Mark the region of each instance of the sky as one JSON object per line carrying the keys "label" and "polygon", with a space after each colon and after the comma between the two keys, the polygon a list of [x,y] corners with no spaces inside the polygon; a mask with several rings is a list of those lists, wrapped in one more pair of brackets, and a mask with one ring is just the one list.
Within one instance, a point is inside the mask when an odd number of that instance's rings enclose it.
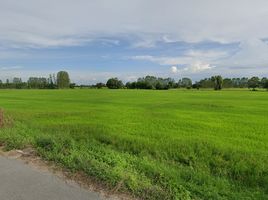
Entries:
{"label": "sky", "polygon": [[183,77],[189,77],[195,80],[220,74],[226,77],[259,76],[268,76],[268,0],[152,0],[12,0],[0,0],[0,79],[19,77],[26,81],[29,76],[44,76],[62,70],[68,71],[73,82],[87,84],[106,81],[109,77],[117,77],[125,81],[132,81],[142,76],[151,75],[165,77],[171,77],[177,80]]}

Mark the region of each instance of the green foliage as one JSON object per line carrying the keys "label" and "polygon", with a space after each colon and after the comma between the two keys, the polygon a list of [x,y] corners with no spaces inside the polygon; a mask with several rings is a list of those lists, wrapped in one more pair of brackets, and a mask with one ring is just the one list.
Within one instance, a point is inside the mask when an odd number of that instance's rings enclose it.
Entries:
{"label": "green foliage", "polygon": [[143,199],[180,199],[184,200],[191,199],[268,199],[268,123],[268,92],[249,92],[242,90],[216,92],[210,91],[183,91],[179,90],[159,91],[137,90],[63,90],[59,91],[43,90],[0,90],[0,103],[10,117],[14,119],[14,126],[0,129],[0,143],[6,145],[7,149],[18,148],[23,148],[30,144],[35,147],[41,156],[73,171],[81,171],[113,188],[119,187],[119,191],[128,191],[136,197]]}
{"label": "green foliage", "polygon": [[61,71],[57,73],[57,84],[58,88],[62,89],[66,88],[69,88],[70,84],[70,80],[68,72],[65,71]]}
{"label": "green foliage", "polygon": [[46,78],[42,77],[30,77],[27,82],[29,88],[34,89],[42,89],[46,88],[48,84],[48,80]]}
{"label": "green foliage", "polygon": [[124,87],[123,83],[122,82],[122,81],[117,78],[111,78],[107,81],[106,86],[110,89],[119,89]]}
{"label": "green foliage", "polygon": [[214,83],[214,90],[221,90],[223,85],[223,80],[221,76],[219,75],[217,76],[215,76],[211,77],[211,79]]}
{"label": "green foliage", "polygon": [[70,86],[68,86],[72,89],[73,89],[77,86],[76,85],[75,83],[70,83]]}
{"label": "green foliage", "polygon": [[168,89],[177,87],[175,81],[171,78],[163,78],[152,76],[145,76],[147,77],[138,78],[137,82],[128,82],[126,85],[127,88],[130,89],[151,89],[162,90],[166,90]]}
{"label": "green foliage", "polygon": [[[174,88],[184,88],[189,89],[193,88],[197,89],[204,88],[213,88],[216,90],[220,90],[223,88],[251,88],[255,91],[257,87],[262,88],[267,88],[267,78],[264,76],[261,80],[257,77],[253,77],[249,79],[245,77],[241,78],[224,78],[223,80],[221,76],[214,76],[210,78],[201,79],[200,81],[196,81],[193,85],[191,79],[185,77],[181,79],[176,83],[174,79],[170,78],[164,78],[152,76],[145,76],[147,77],[138,78],[137,81],[131,82],[127,82],[125,86],[128,89],[147,89],[166,90]],[[21,78],[15,77],[11,83],[8,78],[4,84],[0,79],[0,89],[46,89],[69,88],[81,88],[79,89],[88,88],[86,89],[93,88],[101,89],[106,87],[106,83],[98,83],[91,85],[77,85],[74,83],[70,83],[68,72],[62,71],[57,74],[57,79],[53,73],[53,75],[49,74],[49,78],[39,77],[30,77],[27,82],[23,82]],[[107,81],[109,89],[119,89],[124,88],[123,82],[117,78],[111,78]]]}
{"label": "green foliage", "polygon": [[268,89],[268,79],[264,84],[264,88],[267,89]]}
{"label": "green foliage", "polygon": [[52,138],[48,137],[40,137],[42,138],[37,138],[36,141],[36,146],[43,149],[48,151],[52,151],[54,149],[55,145],[55,143]]}
{"label": "green foliage", "polygon": [[106,84],[100,82],[96,84],[95,87],[99,89],[106,87]]}
{"label": "green foliage", "polygon": [[[226,78],[222,80],[222,87],[225,88],[247,88],[248,86],[248,78],[244,77],[240,78]],[[212,78],[206,78],[199,81],[195,83],[194,88],[214,88],[215,86],[215,77],[210,77]]]}
{"label": "green foliage", "polygon": [[248,82],[248,88],[252,88],[254,90],[260,86],[260,79],[257,77],[253,77],[249,79]]}
{"label": "green foliage", "polygon": [[192,86],[192,80],[189,78],[181,78],[183,79],[179,80],[178,85],[179,88],[191,88]]}
{"label": "green foliage", "polygon": [[265,78],[262,78],[261,82],[261,86],[266,89],[268,89],[268,79],[264,77]]}
{"label": "green foliage", "polygon": [[126,85],[125,85],[127,89],[136,89],[137,87],[136,86],[137,82],[127,82]]}

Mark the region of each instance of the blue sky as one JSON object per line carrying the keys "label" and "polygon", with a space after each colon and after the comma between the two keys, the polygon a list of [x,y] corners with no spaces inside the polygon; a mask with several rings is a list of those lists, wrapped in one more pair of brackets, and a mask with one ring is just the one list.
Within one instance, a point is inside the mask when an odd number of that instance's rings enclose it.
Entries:
{"label": "blue sky", "polygon": [[21,77],[25,80],[30,76],[44,76],[62,70],[66,70],[70,73],[72,81],[80,83],[93,83],[106,80],[110,77],[118,77],[125,81],[134,80],[138,77],[148,75],[171,77],[177,79],[187,76],[195,80],[217,74],[230,77],[247,76],[268,76],[268,16],[268,2],[264,0],[238,0],[234,1],[206,0],[199,1],[193,0],[145,0],[59,0],[55,1],[49,0],[26,0],[22,1],[10,0],[0,0],[0,79],[16,77]]}

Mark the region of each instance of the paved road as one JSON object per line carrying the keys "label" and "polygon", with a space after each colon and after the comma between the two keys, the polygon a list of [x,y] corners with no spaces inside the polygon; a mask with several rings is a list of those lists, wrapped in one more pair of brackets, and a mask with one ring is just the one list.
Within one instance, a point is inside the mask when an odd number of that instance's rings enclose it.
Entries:
{"label": "paved road", "polygon": [[19,160],[9,159],[5,157],[0,156],[0,199],[7,200],[98,200],[102,199],[97,193],[91,192],[81,188],[77,185],[73,183],[67,183],[54,175],[47,172],[37,170],[32,167],[25,164]]}

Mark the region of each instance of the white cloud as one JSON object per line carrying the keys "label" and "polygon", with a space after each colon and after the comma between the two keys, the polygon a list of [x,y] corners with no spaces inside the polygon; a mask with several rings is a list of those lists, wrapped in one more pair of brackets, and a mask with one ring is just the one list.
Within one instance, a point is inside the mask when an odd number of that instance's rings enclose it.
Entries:
{"label": "white cloud", "polygon": [[55,46],[76,45],[91,39],[109,35],[117,36],[123,34],[135,34],[142,38],[139,46],[149,46],[153,45],[153,40],[161,38],[166,42],[173,41],[183,41],[194,42],[208,40],[214,40],[222,42],[227,42],[245,40],[252,38],[264,38],[268,36],[268,26],[267,22],[268,12],[268,2],[265,0],[227,0],[223,1],[215,0],[205,0],[201,1],[189,0],[170,0],[167,2],[160,0],[136,0],[132,1],[118,0],[109,1],[101,0],[97,1],[79,0],[75,1],[69,0],[43,0],[39,1],[31,0],[18,1],[14,0],[0,0],[0,42],[16,45],[42,46]]}
{"label": "white cloud", "polygon": [[210,70],[216,67],[214,66],[209,65],[211,64],[199,62],[195,62],[195,63],[188,65],[185,67],[180,68],[176,66],[173,66],[170,68],[172,73],[177,74],[182,74],[187,73],[189,74],[202,72],[208,70]]}
{"label": "white cloud", "polygon": [[[215,64],[219,70],[227,66],[234,67],[229,71],[243,67],[252,67],[256,70],[268,66],[268,45],[260,39],[268,38],[268,0],[262,0],[204,0],[200,1],[192,0],[171,0],[167,1],[159,0],[135,0],[131,1],[121,0],[108,1],[104,0],[93,1],[85,0],[38,0],[25,0],[21,1],[13,0],[0,0],[0,59],[6,59],[15,58],[19,59],[28,56],[22,51],[17,49],[34,48],[63,47],[81,45],[94,40],[98,40],[108,45],[119,45],[120,41],[102,38],[126,38],[134,43],[130,47],[139,48],[151,48],[156,46],[159,41],[167,43],[182,41],[189,43],[212,41],[224,43],[241,42],[239,49],[232,57],[229,51],[213,50],[201,51],[193,48],[187,51],[182,55],[172,56],[168,54],[160,56],[144,55],[133,56],[132,59],[148,61],[167,66],[184,66],[183,70],[194,73],[212,70]],[[177,71],[182,70],[177,67]]]}
{"label": "white cloud", "polygon": [[216,60],[230,56],[228,55],[230,54],[226,51],[221,51],[217,50],[219,51],[208,50],[204,51],[196,50],[189,50],[186,54],[186,56],[194,58],[197,58],[205,60]]}
{"label": "white cloud", "polygon": [[188,50],[188,51],[184,53],[180,56],[173,57],[167,56],[160,56],[142,55],[134,56],[130,57],[130,59],[137,60],[141,60],[153,62],[157,63],[161,65],[183,65],[188,64],[195,63],[200,61],[209,63],[217,61],[217,60],[225,58],[229,56],[229,52],[219,50],[215,51],[209,50],[204,51],[198,50]]}
{"label": "white cloud", "polygon": [[155,56],[145,55],[142,55],[138,56],[134,56],[130,57],[130,59],[144,61],[148,61],[160,64],[161,65],[172,65],[185,64],[189,63],[194,60],[190,57],[183,56],[173,57],[167,57]]}
{"label": "white cloud", "polygon": [[171,69],[172,73],[179,73],[183,71],[186,72],[196,73],[201,72],[215,68],[219,69],[219,73],[224,73],[223,69],[228,69],[230,73],[234,71],[239,69],[242,73],[250,69],[252,71],[258,71],[268,67],[268,46],[267,42],[259,39],[249,39],[247,40],[241,41],[236,51],[229,52],[225,50],[219,50],[215,51],[209,50],[204,51],[196,50],[192,49],[187,51],[183,54],[181,56],[173,57],[142,55],[138,56],[133,56],[132,59],[137,60],[142,60],[157,63],[161,65],[172,66],[188,66],[186,67],[182,67],[177,70],[172,67]]}
{"label": "white cloud", "polygon": [[251,67],[261,67],[268,66],[268,44],[265,42],[261,40],[257,39],[249,39],[251,40],[242,41],[239,46],[239,51],[227,59],[219,60],[219,63],[226,66],[241,67],[246,67],[244,68]]}
{"label": "white cloud", "polygon": [[207,70],[211,70],[209,69],[215,68],[215,66],[211,66],[211,64],[199,62],[197,62],[193,63],[193,64],[189,66],[184,68],[183,70],[186,71],[194,73],[201,72]]}
{"label": "white cloud", "polygon": [[177,73],[179,71],[177,67],[178,66],[172,66],[170,69],[172,73]]}

